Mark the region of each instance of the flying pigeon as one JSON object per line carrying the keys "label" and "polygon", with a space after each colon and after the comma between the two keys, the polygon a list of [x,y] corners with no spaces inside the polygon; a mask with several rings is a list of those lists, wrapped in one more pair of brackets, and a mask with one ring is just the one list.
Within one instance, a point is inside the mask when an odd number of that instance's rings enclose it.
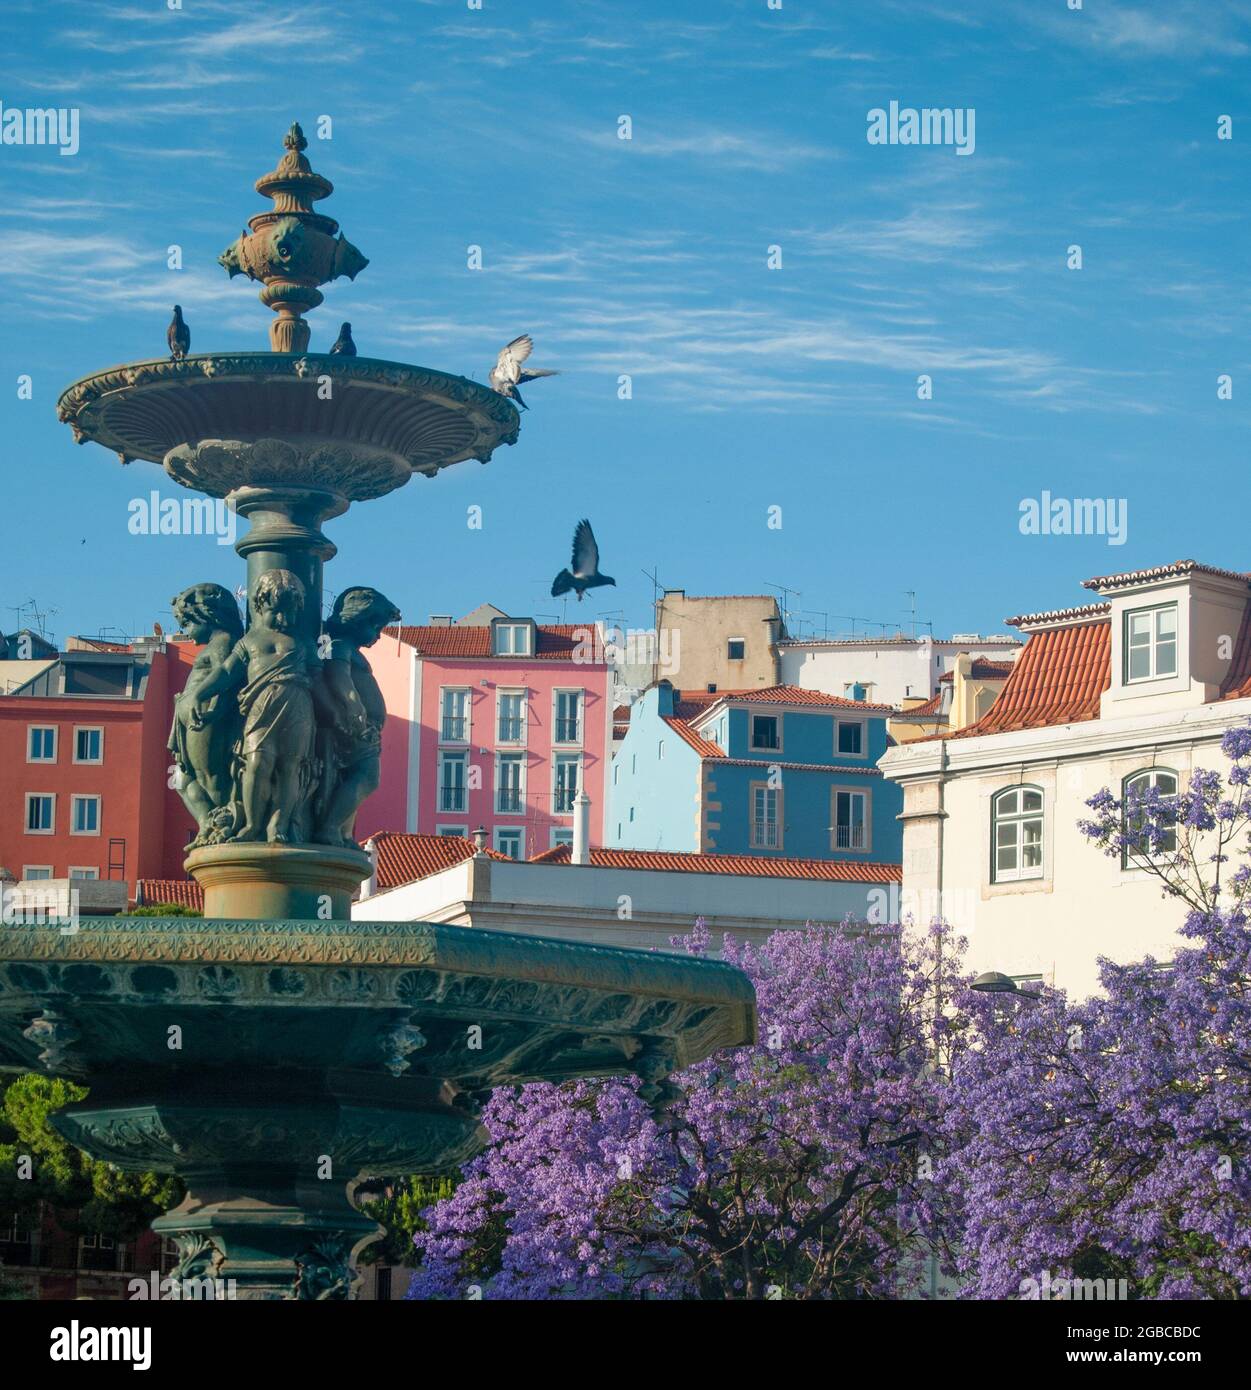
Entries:
{"label": "flying pigeon", "polygon": [[519,384],[543,377],[558,375],[558,371],[547,369],[533,369],[522,367],[533,348],[533,342],[529,334],[524,334],[511,341],[500,353],[496,365],[489,374],[490,385],[498,393],[517,402],[522,409],[528,409],[517,388]]}
{"label": "flying pigeon", "polygon": [[167,331],[167,341],[171,351],[171,358],[176,361],[185,358],[190,346],[190,330],[182,316],[182,310],[180,305],[174,305],[173,310],[173,317]]}
{"label": "flying pigeon", "polygon": [[357,349],[352,337],[350,323],[344,322],[341,326],[338,338],[330,350],[330,354],[353,356],[357,355]]}
{"label": "flying pigeon", "polygon": [[583,519],[578,524],[574,533],[572,555],[569,569],[563,569],[555,578],[551,591],[553,598],[574,590],[580,603],[587,588],[616,584],[614,579],[599,572],[599,550],[589,520]]}

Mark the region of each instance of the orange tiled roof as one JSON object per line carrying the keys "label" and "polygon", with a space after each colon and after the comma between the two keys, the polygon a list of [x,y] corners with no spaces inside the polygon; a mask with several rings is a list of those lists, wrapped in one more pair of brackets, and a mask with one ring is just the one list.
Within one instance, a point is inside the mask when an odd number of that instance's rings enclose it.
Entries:
{"label": "orange tiled roof", "polygon": [[698,690],[683,690],[674,692],[674,715],[681,719],[692,719],[719,700],[730,695],[746,695],[748,691],[737,689],[711,692]]}
{"label": "orange tiled roof", "polygon": [[195,880],[189,878],[180,880],[139,879],[136,884],[135,906],[151,906],[168,903],[182,906],[203,912],[203,890]]}
{"label": "orange tiled roof", "polygon": [[[941,690],[927,700],[912,707],[900,710],[893,716],[898,719],[924,718],[937,716],[946,717],[942,713],[942,704],[944,692]],[[939,679],[948,680],[948,676],[944,676]]]}
{"label": "orange tiled roof", "polygon": [[[1000,661],[983,658],[975,658],[970,668],[969,677],[973,679],[1000,679],[1008,677],[1016,664],[1014,660]],[[945,675],[943,679],[950,678]]]}
{"label": "orange tiled roof", "polygon": [[789,685],[780,685],[755,690],[716,692],[714,700],[745,701],[769,703],[783,703],[884,712],[893,712],[893,706],[875,704],[827,694],[821,691]]}
{"label": "orange tiled roof", "polygon": [[385,630],[384,637],[396,638],[417,650],[423,657],[498,660],[512,662],[530,660],[572,661],[579,650],[585,651],[589,642],[595,663],[603,661],[604,654],[598,631],[593,624],[558,624],[536,626],[536,651],[529,657],[495,656],[491,649],[491,627],[487,625],[457,626],[405,625]]}
{"label": "orange tiled roof", "polygon": [[1100,698],[1111,682],[1111,623],[1105,619],[1042,630],[1031,635],[994,704],[980,720],[956,732],[929,736],[933,738],[962,738],[1094,720],[1099,716]]}
{"label": "orange tiled roof", "polygon": [[663,722],[675,731],[674,732],[703,757],[720,758],[724,756],[723,751],[717,743],[696,732],[686,720],[671,716],[662,716]]}
{"label": "orange tiled roof", "polygon": [[1247,582],[1248,574],[1202,564],[1192,559],[1185,559],[1167,564],[1134,571],[1096,577],[1083,581],[1083,587],[1102,592],[1112,589],[1131,586],[1164,578],[1178,577],[1193,573]]}
{"label": "orange tiled roof", "polygon": [[[769,858],[744,855],[603,848],[591,848],[590,867],[654,871],[726,874],[839,882],[886,883],[902,881],[901,865],[788,858]],[[530,863],[570,864],[572,852],[570,845],[561,845],[535,856]]]}
{"label": "orange tiled roof", "polygon": [[[424,878],[471,858],[476,853],[474,844],[466,838],[397,832],[380,832],[371,837],[376,852],[377,874],[377,891],[383,891]],[[485,849],[484,853],[491,858],[504,861],[508,857],[492,849]]]}

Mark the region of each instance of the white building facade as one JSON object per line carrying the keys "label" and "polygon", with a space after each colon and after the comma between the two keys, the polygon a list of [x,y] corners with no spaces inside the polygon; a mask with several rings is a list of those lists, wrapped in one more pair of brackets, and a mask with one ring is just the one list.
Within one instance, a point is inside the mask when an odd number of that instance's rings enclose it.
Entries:
{"label": "white building facade", "polygon": [[956,733],[891,748],[879,766],[904,788],[904,898],[939,904],[948,920],[970,938],[969,968],[1046,981],[1083,998],[1098,989],[1098,956],[1127,962],[1149,954],[1165,961],[1177,946],[1186,906],[1165,896],[1152,871],[1106,855],[1077,827],[1092,816],[1086,801],[1105,786],[1120,799],[1131,779],[1148,779],[1166,793],[1184,787],[1194,769],[1226,770],[1219,743],[1226,730],[1251,719],[1251,586],[1246,575],[1186,562],[1086,581],[1100,600],[1084,606],[1011,619],[1029,640],[1002,692],[982,720]]}
{"label": "white building facade", "polygon": [[960,653],[997,660],[1011,659],[1022,647],[1016,636],[965,634],[946,639],[916,638],[901,635],[887,638],[789,639],[778,642],[779,684],[793,685],[833,695],[898,706],[907,698],[927,699],[936,692],[940,678],[950,670]]}

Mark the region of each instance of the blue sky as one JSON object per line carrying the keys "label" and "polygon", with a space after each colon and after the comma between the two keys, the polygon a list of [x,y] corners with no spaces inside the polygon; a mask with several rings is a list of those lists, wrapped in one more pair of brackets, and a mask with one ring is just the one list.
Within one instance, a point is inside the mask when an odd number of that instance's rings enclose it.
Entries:
{"label": "blue sky", "polygon": [[[1251,570],[1240,501],[1247,486],[1250,0],[1088,0],[1074,13],[1064,0],[877,0],[871,5],[755,0],[495,0],[257,6],[250,0],[81,0],[6,0],[0,23],[0,98],[6,106],[77,106],[82,149],[71,159],[48,147],[0,146],[0,434],[5,480],[0,625],[12,631],[15,606],[35,598],[56,634],[170,627],[169,596],[192,581],[240,582],[241,561],[211,538],[132,537],[127,503],[154,488],[181,495],[157,468],[74,443],[53,409],[62,387],[96,368],[161,354],[171,303],[183,304],[197,350],[265,348],[268,316],[249,281],[229,280],[214,260],[262,203],[252,182],[275,164],[288,123],[332,116],[334,137],[307,150],[337,191],[323,207],[372,261],[357,281],[335,283],[313,318],[313,349],[326,349],[347,317],[362,353],[484,378],[500,345],[524,330],[536,337],[535,362],[564,374],[531,387],[518,446],[410,485],[331,524],[339,552],[327,588],[374,583],[416,621],[491,601],[514,614],[561,615],[548,590],[579,516],[592,517],[606,570],[619,580],[568,614],[648,621],[652,571],[691,593],[791,591],[804,624],[847,629],[847,616],[904,625],[911,591],[934,632],[999,630],[1003,615],[1082,601],[1081,578],[1186,557]],[[890,103],[975,109],[976,151],[867,144],[867,111]],[[1128,499],[1128,540],[1019,534],[1019,504],[1042,495]],[[170,243],[183,246],[184,270],[165,268]],[[1218,374],[1233,375],[1233,400],[1217,400]],[[34,378],[33,400],[16,400],[18,375]],[[484,270],[466,269],[468,245],[483,247]],[[633,376],[633,400],[617,399],[618,374]],[[917,400],[918,374],[933,377],[933,400]],[[1066,269],[1066,247],[1082,246],[1083,269]],[[1219,116],[1233,116],[1233,140],[1217,141]],[[470,504],[483,507],[483,530],[466,527]],[[631,116],[633,140],[617,139],[618,116]]]}

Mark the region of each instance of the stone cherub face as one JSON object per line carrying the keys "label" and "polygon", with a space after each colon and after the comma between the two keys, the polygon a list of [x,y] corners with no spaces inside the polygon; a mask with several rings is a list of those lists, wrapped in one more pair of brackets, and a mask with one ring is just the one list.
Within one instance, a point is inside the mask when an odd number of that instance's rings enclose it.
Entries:
{"label": "stone cherub face", "polygon": [[337,596],[331,616],[325,625],[333,637],[347,640],[357,647],[370,647],[378,641],[384,629],[400,619],[400,610],[379,591],[366,587],[355,587],[345,590]]}
{"label": "stone cherub face", "polygon": [[223,631],[236,640],[241,635],[242,626],[234,596],[222,586],[212,582],[192,586],[174,597],[171,603],[171,609],[181,631],[197,644],[207,643],[215,632]]}

